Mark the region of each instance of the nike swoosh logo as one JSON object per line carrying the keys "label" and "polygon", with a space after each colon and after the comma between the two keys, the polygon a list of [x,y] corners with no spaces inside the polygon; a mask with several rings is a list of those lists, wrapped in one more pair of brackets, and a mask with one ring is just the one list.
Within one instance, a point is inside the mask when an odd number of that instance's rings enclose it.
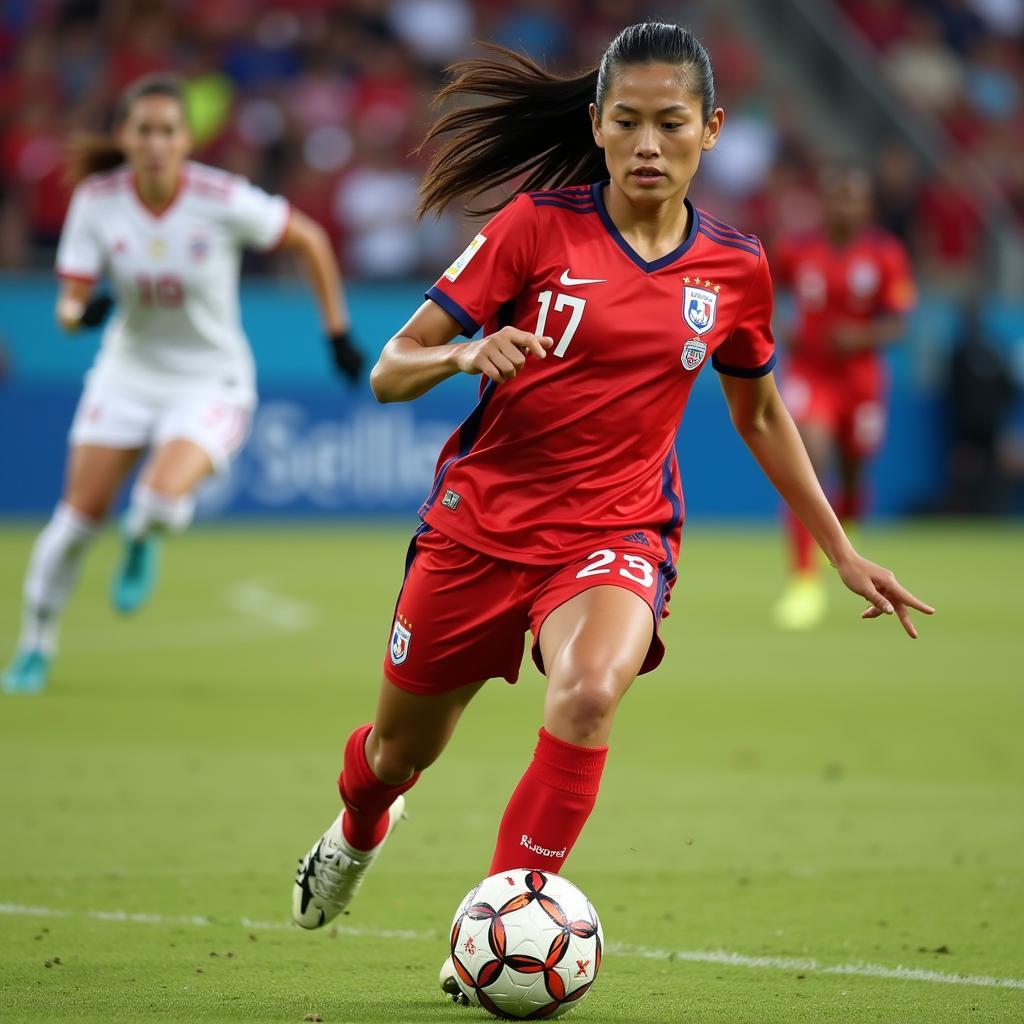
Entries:
{"label": "nike swoosh logo", "polygon": [[604,283],[607,279],[574,279],[569,276],[569,269],[567,268],[562,274],[559,280],[561,285],[567,287],[585,285],[597,283]]}

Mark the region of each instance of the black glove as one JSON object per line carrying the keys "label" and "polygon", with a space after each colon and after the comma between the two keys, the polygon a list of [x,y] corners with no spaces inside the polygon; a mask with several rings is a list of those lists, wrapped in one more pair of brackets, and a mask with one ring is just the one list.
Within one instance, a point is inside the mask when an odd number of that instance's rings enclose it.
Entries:
{"label": "black glove", "polygon": [[114,300],[111,296],[104,294],[95,294],[88,300],[79,321],[81,327],[92,328],[100,326],[106,318],[114,304]]}
{"label": "black glove", "polygon": [[334,362],[337,370],[346,376],[354,383],[359,380],[365,359],[362,353],[353,343],[351,333],[347,330],[330,334],[328,339],[332,352]]}

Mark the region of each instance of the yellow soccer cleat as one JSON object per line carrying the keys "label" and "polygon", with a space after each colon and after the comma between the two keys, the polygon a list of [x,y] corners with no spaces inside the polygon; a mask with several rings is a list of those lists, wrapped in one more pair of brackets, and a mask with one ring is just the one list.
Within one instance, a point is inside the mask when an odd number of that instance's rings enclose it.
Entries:
{"label": "yellow soccer cleat", "polygon": [[794,576],[788,584],[782,596],[774,607],[773,614],[776,625],[782,629],[792,631],[810,630],[817,627],[824,621],[827,611],[827,590],[819,573],[805,573]]}

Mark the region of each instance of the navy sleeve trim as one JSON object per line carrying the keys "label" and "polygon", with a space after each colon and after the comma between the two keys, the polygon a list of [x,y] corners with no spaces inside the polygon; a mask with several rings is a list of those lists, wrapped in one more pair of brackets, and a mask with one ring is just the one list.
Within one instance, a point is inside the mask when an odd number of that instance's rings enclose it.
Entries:
{"label": "navy sleeve trim", "polygon": [[728,375],[745,378],[758,378],[766,375],[773,370],[776,363],[776,354],[773,352],[770,358],[761,366],[751,368],[730,366],[719,361],[716,355],[712,355],[712,365],[717,372]]}
{"label": "navy sleeve trim", "polygon": [[474,321],[470,315],[456,302],[442,291],[436,285],[427,290],[424,297],[434,302],[459,323],[462,328],[462,334],[469,339],[479,330],[480,325]]}

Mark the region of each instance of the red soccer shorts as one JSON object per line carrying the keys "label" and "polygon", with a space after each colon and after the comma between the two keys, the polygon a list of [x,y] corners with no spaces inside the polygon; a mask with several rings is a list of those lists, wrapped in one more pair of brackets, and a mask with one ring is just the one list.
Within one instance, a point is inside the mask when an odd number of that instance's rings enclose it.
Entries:
{"label": "red soccer shorts", "polygon": [[466,547],[424,524],[415,534],[410,545],[404,584],[398,599],[384,673],[393,684],[412,693],[435,694],[498,676],[513,684],[518,678],[527,630],[533,633],[532,658],[543,673],[539,634],[547,615],[567,601],[595,585],[615,585],[636,593],[650,605],[656,628],[640,674],[651,671],[661,662],[665,650],[656,626],[668,613],[669,596],[675,577],[675,550],[669,557],[658,533],[645,531],[592,544],[561,566],[537,566],[504,561]]}
{"label": "red soccer shorts", "polygon": [[854,379],[838,378],[791,367],[784,378],[781,394],[796,424],[815,424],[826,430],[835,440],[843,454],[852,457],[866,458],[876,452],[884,438],[886,415],[883,387],[876,383],[858,382]]}

